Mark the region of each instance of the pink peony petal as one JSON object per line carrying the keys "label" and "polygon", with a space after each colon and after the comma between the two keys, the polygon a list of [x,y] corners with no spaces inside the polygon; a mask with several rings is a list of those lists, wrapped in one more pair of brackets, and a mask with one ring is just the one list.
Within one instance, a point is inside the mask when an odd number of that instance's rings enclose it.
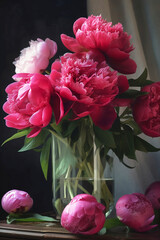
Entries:
{"label": "pink peony petal", "polygon": [[114,109],[111,105],[107,105],[103,107],[95,107],[94,111],[90,113],[90,115],[95,125],[99,127],[104,130],[107,130],[111,128],[117,116],[117,115]]}
{"label": "pink peony petal", "polygon": [[123,51],[119,50],[121,49],[115,48],[109,48],[107,51],[108,58],[114,58],[116,60],[125,60],[129,58],[129,53],[127,53]]}
{"label": "pink peony petal", "polygon": [[160,181],[156,181],[152,183],[147,187],[147,188],[145,192],[145,195],[150,202],[151,202],[154,209],[160,209]]}
{"label": "pink peony petal", "polygon": [[41,126],[42,124],[42,111],[44,110],[41,109],[37,111],[38,112],[33,113],[29,120],[29,122],[33,125],[37,126]]}
{"label": "pink peony petal", "polygon": [[41,131],[41,128],[37,127],[34,127],[31,131],[27,136],[28,138],[32,138],[37,136]]}
{"label": "pink peony petal", "polygon": [[45,38],[45,43],[46,43],[50,51],[49,60],[51,58],[56,54],[57,50],[57,46],[56,42],[52,41],[51,39],[47,38],[46,40]]}
{"label": "pink peony petal", "polygon": [[78,28],[79,30],[84,22],[85,22],[86,18],[82,17],[78,19],[74,22],[73,27],[73,31],[75,35],[76,35],[76,34],[78,30]]}
{"label": "pink peony petal", "polygon": [[127,59],[122,61],[116,60],[108,59],[108,64],[114,69],[120,72],[120,73],[127,74],[131,74],[136,72],[137,66],[137,65],[134,60],[130,59],[130,58]]}
{"label": "pink peony petal", "polygon": [[8,115],[4,118],[6,121],[6,126],[9,127],[15,128],[18,129],[23,129],[29,127],[30,125],[27,117],[25,117],[21,114],[17,113],[13,113],[13,114]]}
{"label": "pink peony petal", "polygon": [[61,40],[65,47],[69,49],[70,51],[75,52],[81,52],[87,50],[79,44],[77,40],[64,34],[61,34]]}
{"label": "pink peony petal", "polygon": [[128,80],[126,76],[123,75],[119,75],[121,76],[118,76],[118,84],[119,92],[120,94],[126,91],[127,89],[128,91],[129,85]]}

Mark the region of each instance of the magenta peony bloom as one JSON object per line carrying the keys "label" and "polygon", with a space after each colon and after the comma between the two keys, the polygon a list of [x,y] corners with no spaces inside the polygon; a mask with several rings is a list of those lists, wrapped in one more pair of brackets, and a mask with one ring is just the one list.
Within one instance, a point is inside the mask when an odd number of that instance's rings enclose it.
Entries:
{"label": "magenta peony bloom", "polygon": [[11,190],[5,194],[2,198],[1,203],[2,207],[6,212],[11,213],[23,213],[29,211],[33,204],[33,200],[27,192],[18,190]]}
{"label": "magenta peony bloom", "polygon": [[151,202],[142,194],[138,193],[134,193],[132,194],[128,194],[123,196],[117,201],[116,206],[116,213],[118,218],[125,224],[131,228],[135,229],[136,231],[141,232],[147,231],[157,226],[158,225],[150,225],[153,221],[155,216],[154,215],[154,211]]}
{"label": "magenta peony bloom", "polygon": [[105,209],[104,205],[101,204],[97,202],[96,198],[91,195],[87,194],[79,194],[71,200],[71,201],[65,208],[61,216],[61,225],[69,231],[76,234],[82,234],[91,235],[96,233],[100,231],[102,228],[104,224],[105,220],[105,216],[103,212]]}
{"label": "magenta peony bloom", "polygon": [[7,126],[18,129],[23,129],[29,127],[33,129],[27,137],[34,137],[40,132],[42,128],[48,125],[51,119],[52,113],[52,108],[50,104],[50,99],[52,91],[52,87],[47,77],[38,73],[36,74],[17,74],[12,77],[21,81],[11,83],[6,89],[8,96],[7,100],[3,106],[3,110],[8,114],[5,118]]}
{"label": "magenta peony bloom", "polygon": [[160,181],[155,181],[157,182],[153,182],[146,190],[145,195],[147,198],[151,202],[154,209],[160,209]]}
{"label": "magenta peony bloom", "polygon": [[96,49],[103,53],[105,56],[108,64],[114,69],[119,71],[119,72],[127,74],[134,73],[136,70],[137,65],[130,57],[129,53],[133,50],[133,46],[130,43],[130,37],[127,33],[123,31],[123,26],[119,23],[112,26],[112,23],[105,20],[100,16],[93,16],[93,15],[86,18],[80,18],[76,20],[73,26],[73,30],[75,35],[75,39],[64,34],[61,35],[61,39],[64,45],[70,50],[74,52],[78,52]]}
{"label": "magenta peony bloom", "polygon": [[160,97],[159,99],[160,91],[160,82],[157,82],[146,86],[142,88],[142,92],[148,92],[149,94],[142,96],[138,97],[133,105],[133,115],[135,120],[143,132],[147,135],[153,137],[159,137],[160,135]]}
{"label": "magenta peony bloom", "polygon": [[103,55],[96,51],[88,51],[90,52],[76,53],[68,53],[61,57],[59,61],[55,61],[52,65],[52,70],[50,75],[50,79],[53,87],[57,91],[57,96],[54,98],[57,99],[57,104],[54,104],[54,110],[56,117],[56,122],[59,123],[63,116],[72,108],[74,115],[74,120],[85,116],[90,115],[95,125],[99,126],[103,129],[109,129],[112,125],[117,116],[113,106],[112,101],[118,94],[127,90],[129,86],[127,78],[124,76],[118,76],[116,71],[111,71],[109,67],[106,63]]}
{"label": "magenta peony bloom", "polygon": [[44,71],[47,67],[49,63],[49,59],[50,59],[56,54],[57,50],[57,44],[53,41],[48,38],[44,41],[40,39],[37,39],[37,41],[30,40],[30,46],[22,50],[20,55],[13,63],[15,66],[16,67],[15,72],[18,73],[40,73]]}

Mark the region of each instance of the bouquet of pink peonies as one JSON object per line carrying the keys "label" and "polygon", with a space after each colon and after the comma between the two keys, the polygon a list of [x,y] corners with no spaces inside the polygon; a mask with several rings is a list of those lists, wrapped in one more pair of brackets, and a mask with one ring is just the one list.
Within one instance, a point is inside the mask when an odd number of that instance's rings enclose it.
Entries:
{"label": "bouquet of pink peonies", "polygon": [[[90,154],[93,149],[93,138],[95,143],[95,148],[99,150],[101,159],[107,161],[108,153],[110,149],[116,154],[120,161],[126,165],[124,161],[124,155],[131,159],[136,159],[136,151],[150,152],[159,151],[160,149],[153,146],[143,139],[140,135],[142,132],[151,137],[160,137],[160,113],[159,109],[160,103],[159,95],[160,89],[160,82],[155,83],[147,79],[147,70],[145,69],[140,77],[136,79],[128,79],[128,75],[136,72],[136,62],[130,58],[130,53],[134,48],[130,42],[131,36],[124,32],[122,24],[113,25],[105,20],[100,16],[92,16],[77,19],[73,25],[73,30],[75,38],[62,34],[61,39],[68,52],[52,62],[51,69],[47,69],[50,59],[57,53],[57,44],[53,41],[49,39],[44,40],[31,41],[29,47],[22,50],[19,58],[14,61],[16,69],[16,73],[13,77],[14,82],[9,85],[5,90],[8,95],[7,100],[3,106],[3,110],[8,114],[5,118],[7,127],[15,128],[19,131],[4,142],[25,136],[24,146],[20,150],[21,152],[37,148],[40,152],[40,162],[46,179],[51,146],[53,147],[54,157],[59,159],[55,165],[57,177],[65,174],[69,175],[69,167],[79,163],[79,167],[78,176],[84,170],[92,172]],[[71,156],[71,151],[76,157],[79,153],[84,160],[83,162]]]}

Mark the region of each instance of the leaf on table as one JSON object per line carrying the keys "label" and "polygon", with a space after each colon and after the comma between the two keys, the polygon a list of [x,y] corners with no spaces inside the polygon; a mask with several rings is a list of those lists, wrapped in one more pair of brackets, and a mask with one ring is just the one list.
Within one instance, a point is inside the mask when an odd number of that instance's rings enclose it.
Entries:
{"label": "leaf on table", "polygon": [[35,213],[31,214],[33,213],[16,214],[17,213],[13,214],[9,214],[7,217],[7,223],[10,224],[13,222],[17,221],[22,222],[56,222],[57,220],[51,217],[45,216]]}

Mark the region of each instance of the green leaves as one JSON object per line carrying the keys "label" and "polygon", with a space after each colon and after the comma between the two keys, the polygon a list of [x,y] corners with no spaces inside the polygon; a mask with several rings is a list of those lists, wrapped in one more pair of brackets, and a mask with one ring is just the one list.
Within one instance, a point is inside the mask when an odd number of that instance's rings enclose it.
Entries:
{"label": "green leaves", "polygon": [[118,94],[118,98],[123,98],[128,99],[132,98],[131,99],[135,98],[148,94],[147,92],[142,92],[138,90],[132,89],[130,89],[128,90],[123,93],[119,95]]}
{"label": "green leaves", "polygon": [[[113,134],[116,146],[116,147],[112,149],[115,153],[121,162],[125,165],[126,165],[123,160],[124,158],[124,156],[126,156],[130,159],[132,159],[137,160],[136,155],[136,151],[149,152],[156,152],[160,150],[160,148],[157,148],[143,139],[136,135],[136,133],[135,129],[130,126],[126,125],[123,125],[123,129],[121,129],[121,132]],[[130,167],[129,165],[128,167]]]}
{"label": "green leaves", "polygon": [[147,79],[147,69],[145,68],[143,73],[136,79],[129,79],[128,82],[129,80],[129,85],[132,87],[141,87],[154,83],[152,81],[148,80]]}
{"label": "green leaves", "polygon": [[125,227],[125,223],[124,225],[117,217],[114,218],[106,219],[104,226],[104,229],[105,227],[108,231],[109,230],[113,228],[121,226],[121,227]]}
{"label": "green leaves", "polygon": [[[73,153],[71,148],[66,139],[61,138],[57,138],[57,137],[53,135],[52,138],[52,160],[55,161],[55,169],[54,169],[55,177],[57,178],[61,176],[66,173],[66,172],[70,165],[74,167],[76,163],[76,158]],[[53,166],[54,167],[54,163]]]}
{"label": "green leaves", "polygon": [[160,150],[160,148],[157,148],[152,145],[143,139],[137,136],[134,136],[134,141],[135,149],[143,152],[156,152]]}
{"label": "green leaves", "polygon": [[6,143],[12,140],[20,138],[25,136],[29,134],[30,130],[30,129],[27,128],[27,129],[22,130],[17,132],[17,133],[13,135],[9,138],[5,140],[2,144],[2,146]]}
{"label": "green leaves", "polygon": [[72,121],[68,119],[70,115],[66,115],[68,116],[65,116],[63,120],[57,125],[55,122],[49,125],[54,129],[54,131],[64,138],[69,137],[71,136],[74,131],[81,123],[82,122],[81,119]]}
{"label": "green leaves", "polygon": [[49,163],[50,152],[51,144],[51,136],[43,145],[40,156],[40,160],[41,166],[45,179],[47,180],[48,167]]}
{"label": "green leaves", "polygon": [[97,142],[97,146],[98,145],[100,146],[105,145],[109,148],[114,148],[116,147],[114,139],[112,132],[107,130],[103,130],[100,128],[96,126],[94,126],[94,130],[95,136]]}
{"label": "green leaves", "polygon": [[42,129],[41,131],[36,137],[32,138],[26,138],[25,141],[24,146],[18,151],[21,152],[27,151],[33,149],[34,149],[42,145],[45,141],[48,135],[49,135],[49,131],[45,130],[47,129]]}
{"label": "green leaves", "polygon": [[16,214],[9,214],[7,217],[7,223],[10,224],[16,221],[21,222],[57,222],[57,220],[51,217],[45,216],[35,213],[31,214],[31,213],[18,214],[14,213]]}

